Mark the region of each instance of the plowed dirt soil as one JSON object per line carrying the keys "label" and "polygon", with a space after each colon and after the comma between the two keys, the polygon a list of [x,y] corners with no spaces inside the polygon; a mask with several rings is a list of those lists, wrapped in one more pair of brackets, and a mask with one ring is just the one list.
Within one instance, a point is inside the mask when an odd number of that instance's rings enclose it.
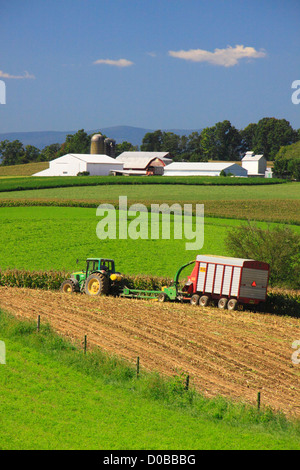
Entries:
{"label": "plowed dirt soil", "polygon": [[209,397],[221,395],[255,404],[257,397],[257,392],[261,391],[261,404],[283,412],[291,416],[300,417],[300,365],[292,362],[293,342],[300,339],[300,319],[272,315],[237,311],[229,312],[210,307],[195,307],[188,304],[158,303],[154,301],[107,297],[93,298],[80,294],[67,295],[58,292],[0,287],[0,307],[18,317],[36,319],[39,314],[42,322],[49,322],[56,331],[74,341],[81,342],[86,334],[89,347],[97,346],[108,352],[116,354],[134,363],[139,355],[141,369],[154,370],[169,376],[182,373],[189,374],[191,385]]}

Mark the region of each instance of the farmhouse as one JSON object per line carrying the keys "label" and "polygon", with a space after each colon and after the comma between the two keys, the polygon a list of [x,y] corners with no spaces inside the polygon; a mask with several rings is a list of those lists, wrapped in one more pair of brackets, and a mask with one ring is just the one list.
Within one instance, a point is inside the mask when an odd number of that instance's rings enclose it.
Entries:
{"label": "farmhouse", "polygon": [[164,168],[164,176],[219,176],[223,170],[226,174],[230,173],[235,176],[247,177],[247,170],[243,168],[239,165],[235,163],[231,162],[174,162]]}
{"label": "farmhouse", "polygon": [[117,170],[117,174],[136,175],[163,175],[164,167],[172,162],[172,156],[167,152],[144,152],[126,151],[119,155],[116,159],[118,162],[122,162],[124,166],[122,171]]}
{"label": "farmhouse", "polygon": [[265,177],[266,167],[267,163],[266,160],[262,154],[260,155],[255,155],[253,151],[248,151],[242,159],[242,167],[247,170],[248,174],[249,177],[253,177],[256,176],[261,177]]}
{"label": "farmhouse", "polygon": [[84,172],[89,172],[90,175],[109,175],[113,171],[123,169],[123,163],[115,159],[103,154],[72,154],[70,153],[49,162],[49,168],[43,171],[34,174],[33,176],[75,176],[79,173]]}

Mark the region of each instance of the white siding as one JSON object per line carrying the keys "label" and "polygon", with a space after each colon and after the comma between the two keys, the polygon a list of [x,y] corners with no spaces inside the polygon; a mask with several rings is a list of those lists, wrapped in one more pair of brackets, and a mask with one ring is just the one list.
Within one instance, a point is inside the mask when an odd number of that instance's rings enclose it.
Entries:
{"label": "white siding", "polygon": [[231,173],[236,176],[240,176],[247,177],[247,171],[239,165],[231,162],[227,162],[222,163],[218,162],[199,162],[194,163],[188,162],[174,162],[164,168],[164,176],[219,176],[223,169],[226,173]]}
{"label": "white siding", "polygon": [[75,176],[80,172],[88,171],[92,175],[108,175],[111,170],[123,170],[123,162],[118,162],[114,159],[105,155],[101,155],[67,154],[49,162],[49,168],[32,176]]}
{"label": "white siding", "polygon": [[87,163],[87,170],[90,174],[91,175],[109,175],[110,171],[115,170],[121,170],[123,169],[123,165],[118,166],[114,166],[112,169],[112,165],[108,164],[105,164]]}

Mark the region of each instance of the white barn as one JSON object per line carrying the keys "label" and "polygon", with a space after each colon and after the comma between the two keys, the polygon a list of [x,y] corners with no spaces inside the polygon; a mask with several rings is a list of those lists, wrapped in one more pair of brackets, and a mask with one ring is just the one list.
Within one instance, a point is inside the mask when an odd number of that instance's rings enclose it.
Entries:
{"label": "white barn", "polygon": [[174,162],[164,168],[164,176],[219,176],[223,170],[226,174],[230,173],[234,175],[234,176],[247,177],[247,170],[243,168],[239,165],[235,163],[231,162]]}
{"label": "white barn", "polygon": [[253,151],[248,151],[242,159],[242,167],[247,170],[248,174],[248,176],[254,176],[265,177],[265,173],[267,166],[267,162],[263,155],[255,155]]}
{"label": "white barn", "polygon": [[75,176],[79,173],[84,172],[89,172],[90,175],[109,175],[113,171],[123,169],[123,163],[103,154],[72,154],[70,153],[49,162],[49,168],[33,175],[34,176]]}

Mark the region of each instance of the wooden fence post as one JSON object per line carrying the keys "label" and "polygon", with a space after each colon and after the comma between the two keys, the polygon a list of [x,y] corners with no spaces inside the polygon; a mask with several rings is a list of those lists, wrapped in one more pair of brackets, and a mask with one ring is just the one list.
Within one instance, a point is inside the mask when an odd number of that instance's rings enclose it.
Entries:
{"label": "wooden fence post", "polygon": [[136,368],[136,372],[137,378],[139,378],[140,366],[140,359],[141,358],[137,357]]}
{"label": "wooden fence post", "polygon": [[257,410],[260,411],[261,399],[261,392],[258,392],[257,397]]}
{"label": "wooden fence post", "polygon": [[87,335],[85,335],[84,338],[84,354],[86,354],[87,348]]}
{"label": "wooden fence post", "polygon": [[189,375],[187,375],[185,383],[185,390],[188,391],[189,387]]}
{"label": "wooden fence post", "polygon": [[40,330],[40,315],[38,315],[37,322],[37,332],[41,331]]}

